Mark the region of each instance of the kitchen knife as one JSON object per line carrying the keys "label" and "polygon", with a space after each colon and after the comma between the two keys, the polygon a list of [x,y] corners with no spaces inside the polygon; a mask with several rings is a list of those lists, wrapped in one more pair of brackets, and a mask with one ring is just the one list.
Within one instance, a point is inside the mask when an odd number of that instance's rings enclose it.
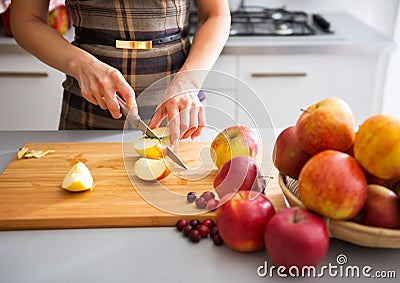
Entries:
{"label": "kitchen knife", "polygon": [[[136,115],[129,115],[129,111],[124,100],[118,95],[116,95],[118,101],[121,108],[122,112],[126,117],[126,118],[133,128],[141,131],[148,137],[157,139],[161,142],[161,138],[156,135],[147,125],[147,124],[143,122],[139,115],[135,116]],[[179,157],[170,147],[166,145],[167,155],[169,158],[182,168],[187,169],[187,167]]]}

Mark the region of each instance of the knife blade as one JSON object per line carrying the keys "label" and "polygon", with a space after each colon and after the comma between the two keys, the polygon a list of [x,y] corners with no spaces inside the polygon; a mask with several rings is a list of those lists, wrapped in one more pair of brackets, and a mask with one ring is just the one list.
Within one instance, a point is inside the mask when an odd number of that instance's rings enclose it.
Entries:
{"label": "knife blade", "polygon": [[[137,129],[141,131],[148,137],[158,139],[161,143],[162,139],[155,134],[140,117],[139,115],[129,115],[129,111],[124,100],[118,95],[116,95],[118,101],[120,105],[122,112],[125,116],[128,121],[134,129]],[[176,153],[167,145],[166,146],[167,156],[178,165],[183,168],[187,170],[187,167]]]}

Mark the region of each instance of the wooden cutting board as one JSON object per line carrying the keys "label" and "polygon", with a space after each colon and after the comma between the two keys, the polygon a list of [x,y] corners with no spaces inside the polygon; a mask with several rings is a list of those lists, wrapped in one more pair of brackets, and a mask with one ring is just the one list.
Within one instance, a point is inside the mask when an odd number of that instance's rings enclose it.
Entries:
{"label": "wooden cutting board", "polygon": [[[130,173],[134,161],[139,157],[134,152],[128,157],[121,143],[32,143],[23,145],[30,149],[45,150],[50,149],[55,151],[40,159],[32,158],[19,160],[16,155],[0,177],[0,230],[72,228],[127,227],[154,226],[173,226],[179,218],[195,218],[203,219],[208,217],[215,218],[215,212],[205,212],[186,202],[186,194],[190,191],[195,191],[199,193],[212,189],[212,182],[217,170],[212,170],[207,176],[199,180],[184,180],[171,173],[161,184],[142,182]],[[78,161],[83,161],[91,171],[94,179],[95,186],[92,191],[73,193],[63,190],[61,184],[66,172]],[[180,154],[185,162],[196,162],[201,150],[210,143],[192,142],[180,144]],[[284,199],[278,184],[278,179],[275,175],[268,184],[267,196],[273,203],[277,211],[285,206]]]}

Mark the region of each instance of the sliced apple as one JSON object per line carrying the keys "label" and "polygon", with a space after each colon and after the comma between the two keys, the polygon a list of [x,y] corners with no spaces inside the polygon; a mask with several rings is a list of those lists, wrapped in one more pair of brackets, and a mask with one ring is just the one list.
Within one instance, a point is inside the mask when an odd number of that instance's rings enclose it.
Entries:
{"label": "sliced apple", "polygon": [[134,148],[137,153],[141,156],[147,158],[158,159],[163,157],[163,147],[162,143],[158,140],[157,139],[145,138],[139,138],[134,144]]}
{"label": "sliced apple", "polygon": [[73,166],[72,166],[65,176],[62,183],[62,188],[68,191],[75,192],[85,191],[88,190],[92,190],[93,186],[93,178],[91,173],[87,166],[83,163],[82,162],[78,162]]}
{"label": "sliced apple", "polygon": [[170,145],[170,129],[167,127],[161,127],[153,129],[153,131],[160,139],[161,137],[162,142],[167,143],[165,144]]}
{"label": "sliced apple", "polygon": [[134,165],[134,171],[137,177],[142,180],[147,181],[153,181],[160,180],[164,178],[169,175],[170,171],[165,163],[166,162],[162,159],[153,159],[142,157],[137,160]]}

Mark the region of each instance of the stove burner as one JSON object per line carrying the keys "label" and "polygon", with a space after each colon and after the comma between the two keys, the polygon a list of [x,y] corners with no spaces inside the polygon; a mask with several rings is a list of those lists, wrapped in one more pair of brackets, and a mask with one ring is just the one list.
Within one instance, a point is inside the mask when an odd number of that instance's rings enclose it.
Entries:
{"label": "stove burner", "polygon": [[277,13],[273,13],[271,16],[272,19],[275,20],[281,20],[283,18],[283,14],[280,12],[275,12]]}
{"label": "stove burner", "polygon": [[291,23],[282,21],[278,21],[274,23],[275,25],[275,33],[278,35],[288,35],[293,34],[294,31],[292,27]]}
{"label": "stove burner", "polygon": [[[244,6],[235,12],[231,12],[231,28],[230,35],[233,36],[304,36],[326,33],[324,34],[333,33],[333,30],[328,22],[319,15],[317,19],[314,14],[311,20],[307,13],[300,11],[288,11],[285,7],[279,8],[268,8],[257,6]],[[189,33],[194,34],[197,22],[197,12],[191,12],[189,20]]]}

